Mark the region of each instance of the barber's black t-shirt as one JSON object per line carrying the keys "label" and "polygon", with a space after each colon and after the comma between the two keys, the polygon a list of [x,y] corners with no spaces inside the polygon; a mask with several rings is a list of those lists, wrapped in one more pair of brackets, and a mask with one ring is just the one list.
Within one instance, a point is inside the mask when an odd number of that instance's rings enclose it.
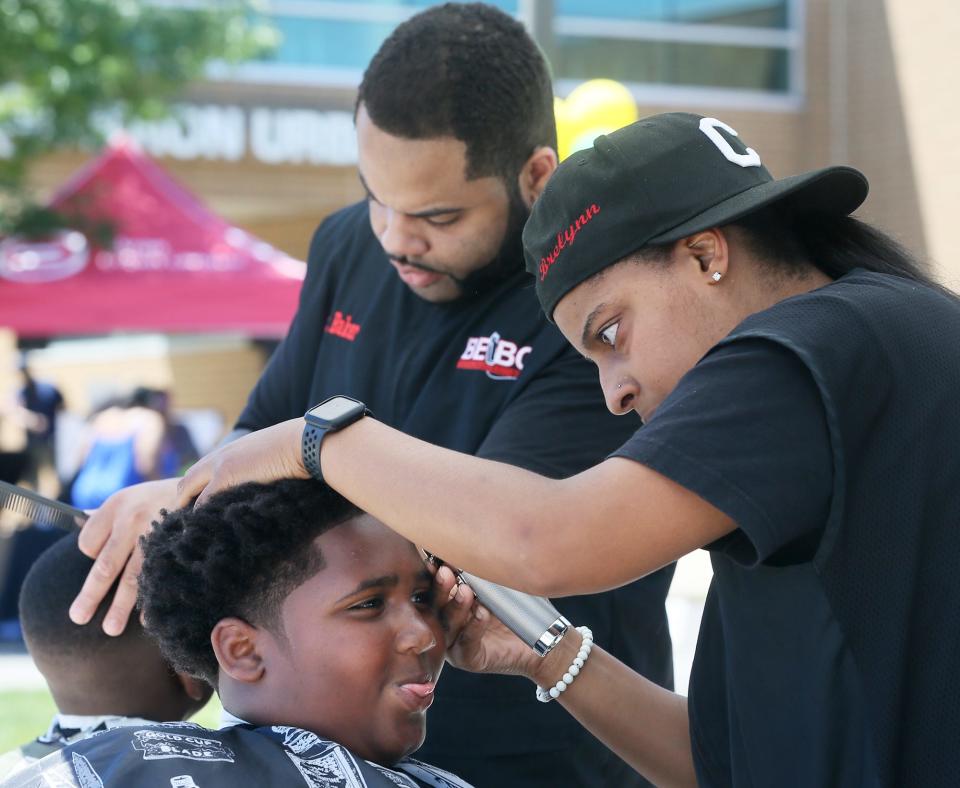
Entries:
{"label": "barber's black t-shirt", "polygon": [[821,289],[785,301],[744,321],[685,376],[643,429],[615,454],[639,461],[694,492],[734,519],[738,530],[709,546],[715,575],[705,609],[690,688],[690,724],[698,779],[706,786],[947,786],[960,780],[960,585],[956,577],[960,548],[960,301],[902,278],[856,271]]}
{"label": "barber's black t-shirt", "polygon": [[[303,414],[308,407],[339,393],[361,399],[381,421],[414,436],[448,448],[516,465],[553,477],[570,476],[600,461],[635,430],[636,419],[614,417],[606,410],[594,368],[581,358],[541,313],[529,275],[521,271],[480,296],[434,305],[413,294],[396,276],[370,229],[366,206],[359,203],[325,220],[313,240],[299,308],[287,338],[276,350],[236,426],[254,430]],[[516,785],[635,785],[638,779],[556,704],[539,704],[528,681],[514,677],[479,676],[447,668],[429,717],[427,742],[416,756],[457,773],[483,788],[496,773],[499,784],[511,784],[503,761],[492,767],[492,755],[511,761]],[[673,569],[669,568],[622,589],[599,595],[558,600],[557,607],[574,623],[590,625],[599,643],[659,684],[672,687],[672,658],[664,602]],[[485,491],[494,500],[496,488]]]}

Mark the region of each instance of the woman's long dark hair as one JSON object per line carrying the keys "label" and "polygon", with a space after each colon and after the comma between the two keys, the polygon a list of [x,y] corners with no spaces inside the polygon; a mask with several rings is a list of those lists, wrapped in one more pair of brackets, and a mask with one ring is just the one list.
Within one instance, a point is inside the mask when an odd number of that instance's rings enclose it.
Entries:
{"label": "woman's long dark hair", "polygon": [[927,267],[895,240],[881,231],[851,216],[839,216],[809,214],[794,218],[792,230],[804,249],[809,261],[835,280],[857,267],[881,273],[893,275],[931,285],[937,285]]}
{"label": "woman's long dark hair", "polygon": [[858,268],[908,279],[942,290],[946,289],[935,281],[926,265],[912,255],[898,242],[883,232],[851,216],[840,216],[823,213],[806,213],[795,215],[774,205],[737,220],[730,226],[739,228],[756,256],[772,265],[796,269],[810,263],[834,280]]}
{"label": "woman's long dark hair", "polygon": [[[953,298],[960,298],[956,293],[935,280],[928,267],[889,235],[853,217],[814,212],[797,214],[780,205],[770,205],[724,226],[737,231],[755,258],[765,264],[771,272],[788,275],[802,275],[811,264],[833,279],[837,279],[857,268],[900,277],[921,283]],[[636,257],[648,263],[667,265],[672,259],[673,243],[645,246]]]}

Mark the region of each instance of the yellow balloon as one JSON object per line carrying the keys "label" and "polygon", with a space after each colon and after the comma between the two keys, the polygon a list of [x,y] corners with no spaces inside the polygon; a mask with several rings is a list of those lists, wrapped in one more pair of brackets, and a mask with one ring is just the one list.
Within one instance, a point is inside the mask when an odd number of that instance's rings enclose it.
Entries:
{"label": "yellow balloon", "polygon": [[558,155],[561,160],[573,152],[590,147],[597,136],[611,132],[636,121],[638,117],[636,102],[628,89],[620,83],[610,79],[594,79],[583,83],[575,88],[564,101],[555,100],[558,130]]}

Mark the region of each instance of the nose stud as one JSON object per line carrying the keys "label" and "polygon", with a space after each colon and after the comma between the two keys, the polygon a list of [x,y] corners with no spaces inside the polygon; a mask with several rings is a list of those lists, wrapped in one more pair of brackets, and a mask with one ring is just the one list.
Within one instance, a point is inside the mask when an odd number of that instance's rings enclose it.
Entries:
{"label": "nose stud", "polygon": [[620,389],[622,389],[623,385],[622,383],[618,383],[617,387],[618,391]]}

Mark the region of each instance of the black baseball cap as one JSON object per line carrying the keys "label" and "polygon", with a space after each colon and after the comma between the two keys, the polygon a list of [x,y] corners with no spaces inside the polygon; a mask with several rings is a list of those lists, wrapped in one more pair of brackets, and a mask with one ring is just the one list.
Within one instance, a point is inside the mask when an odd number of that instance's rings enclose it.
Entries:
{"label": "black baseball cap", "polygon": [[595,140],[593,148],[572,154],[561,164],[534,205],[522,235],[527,270],[535,276],[538,296],[544,311],[551,321],[557,302],[572,289],[601,270],[648,245],[669,243],[703,230],[729,223],[779,200],[792,212],[848,215],[861,205],[869,190],[865,175],[850,167],[836,166],[775,180],[752,149],[746,146],[729,126],[716,119],[688,113],[667,113],[646,118]]}

